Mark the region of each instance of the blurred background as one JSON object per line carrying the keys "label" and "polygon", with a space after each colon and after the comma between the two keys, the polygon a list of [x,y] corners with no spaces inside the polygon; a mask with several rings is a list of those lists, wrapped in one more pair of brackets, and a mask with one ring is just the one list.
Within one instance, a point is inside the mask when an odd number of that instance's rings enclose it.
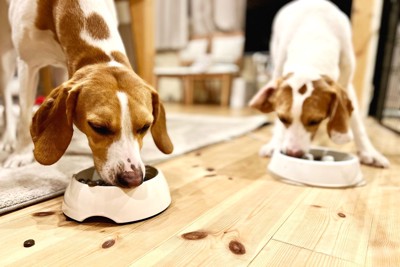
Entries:
{"label": "blurred background", "polygon": [[[279,9],[290,1],[280,0],[115,0],[120,24],[119,29],[123,38],[132,65],[138,74],[157,89],[164,102],[188,106],[196,105],[223,106],[235,109],[244,108],[251,97],[264,84],[268,81],[271,67],[269,57],[269,42],[273,18]],[[400,131],[400,90],[399,83],[400,51],[399,0],[337,0],[331,1],[351,18],[353,30],[353,42],[357,60],[357,67],[354,82],[362,113],[376,118],[387,127]],[[42,71],[41,88],[44,94],[58,83],[54,70],[46,69]]]}

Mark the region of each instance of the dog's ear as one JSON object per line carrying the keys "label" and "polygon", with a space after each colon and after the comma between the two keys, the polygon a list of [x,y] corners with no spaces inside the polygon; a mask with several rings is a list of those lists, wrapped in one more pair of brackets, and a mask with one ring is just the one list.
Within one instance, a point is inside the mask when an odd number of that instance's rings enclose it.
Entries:
{"label": "dog's ear", "polygon": [[151,89],[152,98],[153,114],[153,123],[151,127],[151,133],[154,141],[159,150],[166,154],[172,153],[173,149],[173,145],[170,139],[167,131],[165,110],[163,105],[159,99],[159,94],[153,89]]}
{"label": "dog's ear", "polygon": [[276,80],[272,80],[269,82],[256,93],[250,101],[249,104],[250,107],[260,110],[261,112],[268,113],[274,111],[274,107],[272,101],[272,97],[274,94],[278,86]]}
{"label": "dog's ear", "polygon": [[294,73],[289,73],[284,76],[276,79],[273,79],[270,81],[263,87],[257,92],[249,102],[249,106],[253,108],[259,109],[261,112],[268,113],[274,111],[274,107],[273,100],[276,90],[280,87],[283,82],[290,78],[293,74]]}
{"label": "dog's ear", "polygon": [[65,83],[53,90],[36,112],[32,120],[30,131],[32,139],[34,143],[34,155],[36,160],[43,165],[50,165],[58,161],[64,153],[68,146],[72,138],[73,132],[73,114],[80,89],[79,87],[73,87],[67,83]]}
{"label": "dog's ear", "polygon": [[331,92],[332,98],[329,109],[329,120],[327,126],[328,133],[332,141],[338,144],[343,144],[348,142],[352,140],[353,136],[352,132],[350,128],[350,119],[353,108],[352,104],[345,90],[338,84],[329,78],[330,77],[322,76],[329,86],[329,91]]}

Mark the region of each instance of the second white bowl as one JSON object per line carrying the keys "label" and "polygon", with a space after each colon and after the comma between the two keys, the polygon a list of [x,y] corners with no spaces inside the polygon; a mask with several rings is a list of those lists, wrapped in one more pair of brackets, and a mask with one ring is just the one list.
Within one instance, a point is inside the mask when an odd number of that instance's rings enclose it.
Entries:
{"label": "second white bowl", "polygon": [[324,187],[346,187],[364,185],[365,183],[360,168],[359,159],[354,155],[325,148],[311,148],[310,153],[316,158],[321,158],[324,156],[332,156],[336,161],[317,161],[291,157],[284,154],[279,151],[275,151],[268,166],[269,171],[280,178],[291,183],[315,186]]}

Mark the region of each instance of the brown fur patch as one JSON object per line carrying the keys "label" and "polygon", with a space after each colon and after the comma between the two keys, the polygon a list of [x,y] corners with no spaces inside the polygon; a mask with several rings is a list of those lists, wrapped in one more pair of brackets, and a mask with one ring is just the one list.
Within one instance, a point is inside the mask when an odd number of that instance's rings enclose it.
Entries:
{"label": "brown fur patch", "polygon": [[307,131],[313,134],[315,134],[321,121],[329,116],[329,111],[332,98],[331,94],[322,87],[319,87],[314,85],[314,89],[312,93],[309,97],[305,99],[302,108],[301,121]]}
{"label": "brown fur patch", "polygon": [[[38,0],[37,16],[35,22],[36,28],[43,30],[51,30],[54,34],[55,38],[60,44],[66,56],[69,75],[70,77],[79,69],[87,65],[108,62],[112,59],[103,51],[89,44],[80,38],[80,32],[84,29],[87,19],[84,18],[84,14],[79,5],[77,0],[66,1],[52,0]],[[103,37],[109,34],[108,28],[106,33],[99,33],[100,29],[104,29],[104,25],[94,30],[91,25],[92,32],[94,35]],[[88,20],[92,23],[97,20],[95,16]]]}
{"label": "brown fur patch", "polygon": [[108,39],[110,36],[109,28],[104,20],[100,15],[96,13],[92,13],[92,14],[85,18],[85,28],[94,39],[100,40],[104,39]]}
{"label": "brown fur patch", "polygon": [[59,42],[58,38],[56,34],[56,30],[54,22],[54,5],[55,7],[58,1],[59,0],[38,0],[37,5],[37,13],[38,15],[35,20],[35,24],[38,29],[43,30],[48,30],[52,31],[54,35],[54,39],[58,42]]}
{"label": "brown fur patch", "polygon": [[299,93],[303,95],[304,94],[307,92],[307,88],[304,84],[298,91]]}
{"label": "brown fur patch", "polygon": [[292,120],[292,117],[290,116],[292,107],[293,99],[293,92],[292,88],[288,85],[284,85],[281,87],[279,87],[274,96],[273,101],[274,108],[279,118],[284,119],[284,122],[285,126],[289,126]]}
{"label": "brown fur patch", "polygon": [[306,130],[314,136],[319,125],[324,119],[329,118],[328,127],[329,134],[333,130],[342,133],[346,133],[349,128],[349,120],[352,109],[351,102],[348,100],[346,92],[337,85],[332,79],[323,76],[322,79],[312,82],[314,89],[311,95],[304,101],[302,109],[301,120]]}
{"label": "brown fur patch", "polygon": [[117,60],[117,62],[122,64],[128,67],[132,67],[131,66],[127,57],[122,53],[118,51],[113,51],[112,50],[111,55],[116,62]]}

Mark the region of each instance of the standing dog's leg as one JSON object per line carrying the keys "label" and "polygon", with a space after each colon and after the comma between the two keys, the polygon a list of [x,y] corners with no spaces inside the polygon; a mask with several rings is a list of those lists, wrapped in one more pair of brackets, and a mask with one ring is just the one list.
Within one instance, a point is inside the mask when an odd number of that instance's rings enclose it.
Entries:
{"label": "standing dog's leg", "polygon": [[18,73],[20,84],[19,96],[20,110],[20,117],[18,125],[16,150],[4,163],[4,167],[16,167],[28,164],[34,161],[33,151],[33,146],[30,135],[30,125],[32,117],[32,110],[37,89],[38,81],[38,68],[30,66],[18,57]]}
{"label": "standing dog's leg", "polygon": [[357,148],[361,163],[378,167],[389,167],[390,163],[380,152],[378,152],[372,144],[369,138],[364,125],[363,120],[359,112],[357,97],[352,83],[353,75],[355,67],[355,59],[351,44],[350,42],[351,38],[348,38],[348,42],[345,49],[342,53],[340,60],[340,73],[339,82],[343,87],[347,89],[348,96],[352,103],[354,109],[351,118],[351,126],[353,133],[355,143]]}
{"label": "standing dog's leg", "polygon": [[14,147],[16,140],[16,119],[13,115],[12,104],[12,95],[10,89],[9,84],[12,79],[16,69],[16,53],[13,46],[11,38],[11,28],[8,19],[8,5],[6,1],[0,1],[0,95],[2,96],[4,108],[4,114],[5,128],[0,144],[0,151],[5,151],[10,152]]}
{"label": "standing dog's leg", "polygon": [[2,138],[0,142],[0,150],[10,152],[15,148],[16,140],[16,126],[17,122],[15,117],[13,113],[13,109],[12,94],[9,84],[12,79],[16,69],[16,56],[15,52],[12,47],[6,51],[0,51],[1,62],[0,69],[0,88],[1,88],[4,107],[4,115],[5,127],[4,132]]}
{"label": "standing dog's leg", "polygon": [[385,157],[379,152],[375,148],[372,144],[369,138],[362,120],[362,118],[358,110],[358,106],[357,99],[353,85],[352,84],[349,86],[348,93],[349,97],[353,104],[354,110],[351,119],[351,126],[354,136],[354,140],[357,147],[358,153],[360,160],[363,164],[387,168],[390,164],[386,157]]}

